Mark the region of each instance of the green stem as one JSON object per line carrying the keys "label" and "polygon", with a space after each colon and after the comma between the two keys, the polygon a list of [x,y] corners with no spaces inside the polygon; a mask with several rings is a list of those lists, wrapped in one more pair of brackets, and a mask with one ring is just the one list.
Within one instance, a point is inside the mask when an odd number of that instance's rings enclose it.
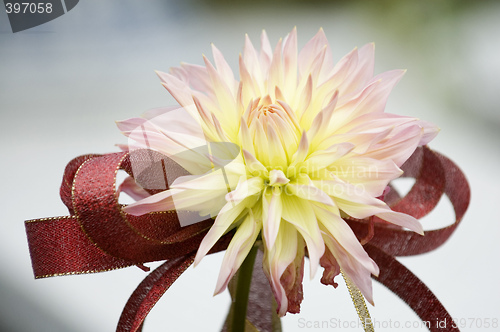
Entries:
{"label": "green stem", "polygon": [[245,331],[246,317],[249,295],[253,269],[258,247],[254,246],[249,253],[242,264],[238,272],[236,291],[233,304],[233,318],[231,324],[231,331],[235,332],[238,331]]}

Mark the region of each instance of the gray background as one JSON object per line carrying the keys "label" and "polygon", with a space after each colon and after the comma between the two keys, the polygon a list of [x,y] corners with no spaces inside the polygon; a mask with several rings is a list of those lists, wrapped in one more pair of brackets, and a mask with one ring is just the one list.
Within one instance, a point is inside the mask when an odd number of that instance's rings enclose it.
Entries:
{"label": "gray background", "polygon": [[[210,42],[215,43],[235,70],[246,32],[258,44],[260,31],[265,28],[273,44],[297,25],[300,47],[323,26],[337,60],[354,47],[374,41],[376,45],[376,72],[407,67],[408,72],[393,92],[387,108],[387,112],[416,116],[438,124],[443,130],[430,146],[450,157],[466,172],[472,188],[471,206],[461,226],[444,246],[428,254],[400,259],[432,289],[454,317],[470,319],[500,318],[498,299],[500,293],[498,255],[500,251],[498,210],[500,119],[499,107],[500,67],[500,2],[496,1],[412,1],[262,2],[164,1],[82,0],[72,11],[55,20],[35,28],[15,34],[11,32],[5,12],[0,11],[0,149],[2,184],[0,196],[0,330],[9,331],[113,331],[128,297],[145,275],[140,269],[132,268],[98,274],[33,280],[23,220],[68,214],[58,195],[62,173],[67,162],[77,155],[118,151],[114,144],[127,142],[115,127],[114,121],[140,115],[144,110],[174,104],[154,73],[155,69],[165,71],[183,61],[202,64],[202,52],[210,57]],[[219,331],[230,301],[227,293],[212,298],[222,255],[209,256],[195,269],[189,269],[161,300],[147,319],[145,331]],[[288,315],[283,319],[284,331],[304,331],[303,323],[336,319],[355,323],[357,318],[343,281],[337,290],[319,284],[319,272],[313,281],[304,280],[305,298],[300,315]],[[370,307],[372,317],[380,323],[418,321],[418,317],[400,300],[380,285],[374,284],[375,307]],[[423,221],[424,228],[431,229],[451,223],[454,217],[449,202],[444,198],[439,208]],[[485,331],[494,329],[467,327],[463,331]],[[328,328],[313,331],[349,330],[357,331],[361,328],[340,329]],[[397,331],[402,329],[379,328],[383,331]]]}

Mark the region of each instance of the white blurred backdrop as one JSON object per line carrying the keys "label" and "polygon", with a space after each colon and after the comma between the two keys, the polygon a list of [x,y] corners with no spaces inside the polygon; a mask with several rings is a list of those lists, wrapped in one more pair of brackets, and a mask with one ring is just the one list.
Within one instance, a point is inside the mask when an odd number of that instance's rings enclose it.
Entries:
{"label": "white blurred backdrop", "polygon": [[[0,331],[112,331],[129,296],[146,274],[136,267],[98,274],[50,278],[34,281],[23,220],[68,214],[58,195],[64,167],[69,160],[81,154],[116,152],[115,144],[127,142],[115,127],[114,121],[139,115],[148,109],[175,104],[153,71],[164,70],[183,62],[202,64],[202,52],[210,57],[210,42],[218,47],[235,70],[246,32],[257,43],[261,30],[265,28],[273,44],[297,25],[300,47],[323,26],[337,60],[353,48],[372,41],[376,43],[376,72],[407,67],[408,72],[392,93],[387,108],[388,112],[419,117],[437,124],[443,129],[430,146],[453,159],[466,173],[472,189],[472,201],[464,220],[450,240],[440,248],[430,253],[400,260],[434,291],[453,317],[466,319],[467,323],[500,318],[499,250],[500,246],[499,188],[500,184],[500,2],[496,1],[354,1],[178,1],[82,0],[72,11],[46,24],[15,34],[11,32],[6,13],[0,9],[0,152],[2,181],[0,218]],[[212,297],[222,255],[209,256],[195,269],[190,268],[163,297],[146,320],[145,331],[219,331],[229,306],[228,293]],[[300,315],[288,315],[283,319],[284,331],[306,331],[305,322],[339,320],[357,322],[357,317],[342,279],[338,289],[321,285],[319,272],[313,281],[304,280],[304,301]],[[369,308],[374,319],[380,322],[417,322],[418,318],[404,303],[382,286],[374,284],[375,307]],[[436,228],[454,222],[450,203],[445,199],[440,207],[424,220],[424,229]],[[498,329],[471,326],[462,331],[492,331]],[[318,328],[313,331],[358,330],[362,329]],[[380,332],[401,330],[381,327]],[[424,331],[421,327],[407,330]]]}

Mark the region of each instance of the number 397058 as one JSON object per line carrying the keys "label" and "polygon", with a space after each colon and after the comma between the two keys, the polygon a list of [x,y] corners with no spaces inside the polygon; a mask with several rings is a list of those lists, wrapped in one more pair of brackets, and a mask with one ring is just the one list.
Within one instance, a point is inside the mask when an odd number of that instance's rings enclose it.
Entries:
{"label": "number 397058", "polygon": [[52,3],[31,3],[28,2],[24,3],[5,3],[6,9],[7,14],[15,13],[16,14],[33,14],[37,13],[39,14],[48,13],[48,14],[52,13],[53,8],[52,7]]}

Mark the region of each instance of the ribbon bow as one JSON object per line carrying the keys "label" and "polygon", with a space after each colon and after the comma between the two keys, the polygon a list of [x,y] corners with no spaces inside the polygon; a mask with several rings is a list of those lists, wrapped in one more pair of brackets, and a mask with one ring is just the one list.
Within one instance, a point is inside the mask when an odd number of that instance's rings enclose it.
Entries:
{"label": "ribbon bow", "polygon": [[[122,168],[140,184],[157,180],[167,173],[176,176],[185,174],[183,169],[163,156],[149,150],[139,150],[132,153],[124,152],[101,155],[86,155],[75,158],[66,166],[60,191],[61,199],[69,210],[69,216],[27,220],[25,224],[35,278],[108,271],[135,265],[147,271],[143,263],[163,260],[167,261],[148,275],[132,294],[123,311],[117,327],[118,332],[140,331],[145,317],[169,287],[192,263],[199,244],[213,223],[212,218],[181,228],[176,211],[150,213],[142,216],[134,216],[124,213],[118,199],[119,193],[116,189],[116,174]],[[457,227],[467,208],[470,198],[470,190],[465,176],[454,163],[442,155],[425,147],[417,149],[410,159],[403,165],[404,175],[416,178],[416,182],[408,194],[401,198],[394,189],[384,198],[393,210],[421,218],[435,207],[444,193],[448,196],[454,208],[456,217],[455,222],[447,227],[426,232],[424,237],[374,218],[367,220],[346,220],[370,256],[380,266],[380,275],[375,278],[404,300],[424,321],[434,322],[438,319],[451,321],[451,317],[433,293],[412,273],[396,260],[395,256],[415,255],[433,250],[443,244]],[[263,296],[250,298],[248,320],[252,326],[259,326],[261,330],[270,330],[275,322],[266,325],[255,309],[263,307]],[[160,174],[154,166],[139,176],[132,173],[132,162],[151,163],[152,153],[160,162]],[[232,232],[222,237],[209,253],[225,250],[233,236]],[[429,326],[430,331],[439,331],[439,326]],[[262,289],[262,276],[256,277]],[[254,274],[259,273],[259,269],[255,269]],[[449,331],[459,331],[454,327]],[[158,191],[147,190],[152,194]]]}

